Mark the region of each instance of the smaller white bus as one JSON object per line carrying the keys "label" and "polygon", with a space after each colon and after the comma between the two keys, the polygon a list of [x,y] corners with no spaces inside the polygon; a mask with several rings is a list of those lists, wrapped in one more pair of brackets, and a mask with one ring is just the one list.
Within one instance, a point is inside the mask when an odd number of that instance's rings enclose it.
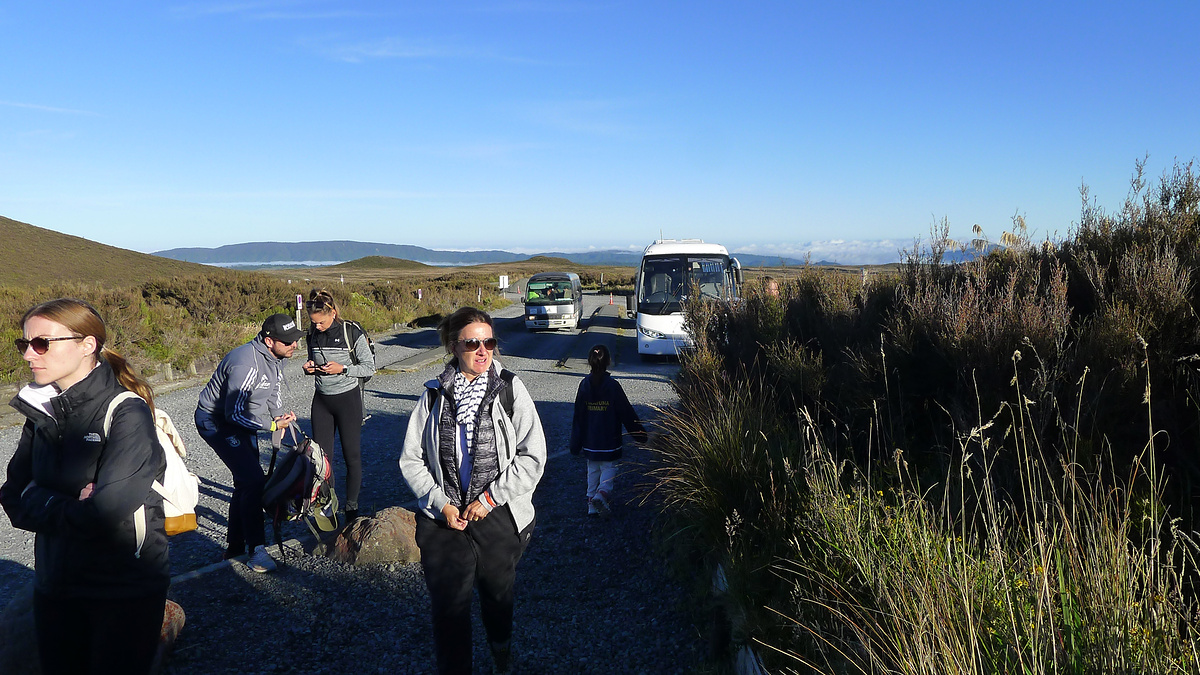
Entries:
{"label": "smaller white bus", "polygon": [[681,349],[691,348],[695,344],[684,328],[683,304],[693,289],[703,299],[732,301],[738,297],[743,274],[737,258],[731,258],[723,245],[702,242],[699,238],[678,240],[657,240],[644,250],[635,283],[637,340],[638,353],[644,358],[665,355],[677,355]]}
{"label": "smaller white bus", "polygon": [[576,273],[544,272],[532,275],[527,282],[524,297],[526,328],[530,330],[541,329],[578,328],[583,310],[583,294],[579,277]]}

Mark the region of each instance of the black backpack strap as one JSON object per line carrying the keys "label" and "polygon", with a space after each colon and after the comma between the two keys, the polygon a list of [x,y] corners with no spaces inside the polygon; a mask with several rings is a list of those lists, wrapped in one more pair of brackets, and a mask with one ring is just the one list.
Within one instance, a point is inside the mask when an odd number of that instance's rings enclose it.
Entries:
{"label": "black backpack strap", "polygon": [[500,373],[500,378],[508,385],[501,389],[500,394],[501,404],[510,419],[512,419],[515,400],[513,381],[515,377],[514,373],[506,369],[502,369]]}
{"label": "black backpack strap", "polygon": [[343,337],[349,352],[351,360],[354,365],[358,365],[359,361],[355,351],[355,345],[357,340],[357,336],[354,337],[353,343],[350,338],[349,327],[352,324],[359,328],[361,333],[361,327],[357,326],[354,322],[347,320],[342,320],[343,326]]}

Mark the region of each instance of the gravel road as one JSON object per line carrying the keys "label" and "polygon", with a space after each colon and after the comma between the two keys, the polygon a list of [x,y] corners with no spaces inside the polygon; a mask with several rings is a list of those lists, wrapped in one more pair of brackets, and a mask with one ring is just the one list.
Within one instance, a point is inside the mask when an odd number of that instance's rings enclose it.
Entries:
{"label": "gravel road", "polygon": [[[640,500],[641,467],[648,457],[641,449],[628,452],[612,518],[601,520],[585,516],[585,462],[567,454],[572,404],[589,345],[607,340],[616,355],[613,371],[644,419],[673,398],[668,380],[677,370],[675,363],[640,363],[629,322],[617,322],[607,297],[587,296],[585,314],[599,313],[578,332],[525,333],[519,303],[495,313],[503,364],[523,378],[537,404],[548,441],[549,463],[534,498],[538,523],[529,547],[517,570],[514,673],[685,673],[698,662],[702,648],[677,583],[670,579],[653,546],[654,509]],[[201,380],[156,398],[186,436],[189,467],[201,477],[200,529],[171,540],[172,586],[169,596],[184,608],[188,619],[166,672],[178,675],[208,673],[433,673],[428,598],[419,563],[358,568],[305,554],[292,555],[276,574],[255,574],[238,561],[213,565],[222,552],[231,475],[197,434],[191,421]],[[412,500],[396,464],[404,428],[423,383],[440,370],[435,331],[427,329],[377,337],[377,361],[385,368],[367,385],[367,411],[372,415],[363,433],[364,483],[359,505],[364,514]],[[33,537],[0,517],[0,606],[32,579]],[[306,431],[313,384],[300,370],[301,350],[287,367],[286,405],[297,412]],[[492,672],[476,610],[474,624],[476,673]],[[19,437],[19,427],[0,429],[0,466],[6,466]],[[287,524],[283,538],[309,538],[303,524]],[[337,485],[343,498],[344,468],[339,449],[334,451]],[[264,468],[270,457],[269,442],[260,443]]]}

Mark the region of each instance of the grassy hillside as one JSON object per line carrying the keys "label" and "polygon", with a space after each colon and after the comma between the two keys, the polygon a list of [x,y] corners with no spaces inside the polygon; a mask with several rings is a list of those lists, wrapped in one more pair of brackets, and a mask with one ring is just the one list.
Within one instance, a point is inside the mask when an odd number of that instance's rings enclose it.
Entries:
{"label": "grassy hillside", "polygon": [[368,256],[327,267],[332,270],[369,270],[373,271],[382,270],[422,271],[436,269],[435,267],[414,261],[385,256]]}
{"label": "grassy hillside", "polygon": [[[295,295],[319,284],[330,287],[347,317],[360,322],[370,331],[385,330],[424,318],[439,317],[469,303],[491,311],[507,303],[494,291],[478,296],[478,289],[495,288],[495,277],[485,273],[433,267],[396,259],[367,259],[339,270],[323,269],[324,279],[310,279],[312,268],[272,274],[221,269],[133,252],[66,235],[1,217],[0,227],[7,243],[0,278],[0,344],[8,344],[21,334],[19,319],[30,306],[55,297],[78,297],[91,303],[105,319],[109,336],[108,346],[123,354],[144,374],[156,373],[169,363],[179,372],[196,363],[212,363],[230,349],[253,336],[264,318],[273,312],[293,312]],[[0,351],[0,383],[19,383],[28,377],[28,367],[12,348]]]}
{"label": "grassy hillside", "polygon": [[112,247],[82,238],[56,232],[0,216],[0,237],[5,245],[0,251],[0,285],[19,286],[47,285],[53,282],[84,282],[115,286],[140,283],[155,278],[203,275],[213,272],[213,268]]}
{"label": "grassy hillside", "polygon": [[310,286],[331,286],[354,283],[450,283],[461,286],[468,281],[485,288],[495,288],[499,275],[507,275],[513,281],[539,272],[561,271],[578,273],[586,287],[600,287],[600,276],[604,274],[605,290],[613,286],[631,286],[635,268],[585,265],[554,257],[535,256],[523,261],[504,263],[491,263],[469,266],[441,267],[381,256],[371,256],[333,266],[262,270],[263,274],[301,284],[301,289]]}

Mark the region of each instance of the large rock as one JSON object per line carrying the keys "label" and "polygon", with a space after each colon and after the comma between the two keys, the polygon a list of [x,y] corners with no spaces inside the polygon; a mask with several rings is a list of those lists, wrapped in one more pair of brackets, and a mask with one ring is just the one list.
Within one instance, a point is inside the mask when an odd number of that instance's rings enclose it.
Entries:
{"label": "large rock", "polygon": [[186,616],[181,606],[167,598],[165,605],[164,614],[159,643],[151,670],[151,674],[162,673],[173,649],[174,643],[183,628],[186,621]]}
{"label": "large rock", "polygon": [[326,546],[325,555],[333,559],[358,566],[399,562],[406,563],[420,561],[420,553],[415,541],[415,516],[411,511],[398,507],[391,507],[378,512],[374,518],[360,517],[344,529],[333,542]]}
{"label": "large rock", "polygon": [[[37,648],[33,612],[33,584],[31,583],[20,589],[8,606],[0,614],[0,673],[7,675],[40,675],[41,671]],[[176,603],[168,599],[164,609],[164,615],[159,644],[152,673],[161,673],[172,650],[174,642],[185,624],[184,610]]]}

